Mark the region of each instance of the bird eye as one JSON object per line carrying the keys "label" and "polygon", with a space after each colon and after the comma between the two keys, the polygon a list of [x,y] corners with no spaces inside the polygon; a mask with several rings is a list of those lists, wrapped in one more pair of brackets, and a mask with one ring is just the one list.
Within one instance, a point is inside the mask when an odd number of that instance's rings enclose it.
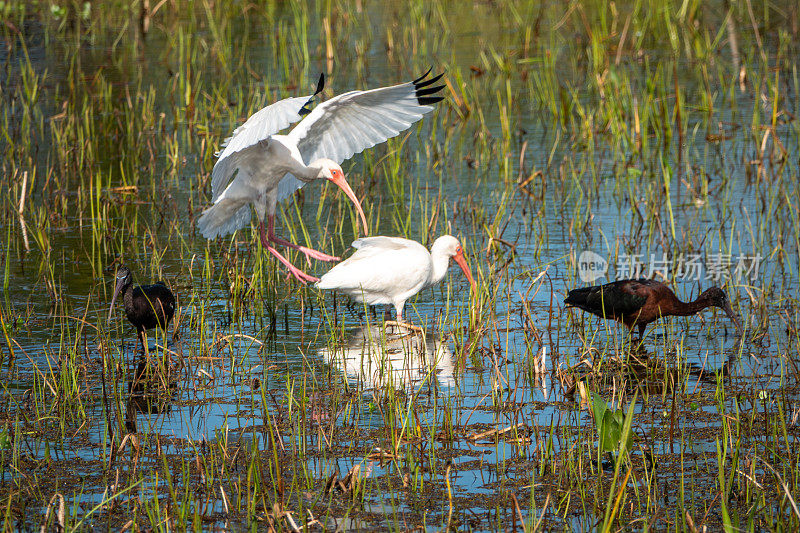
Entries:
{"label": "bird eye", "polygon": [[457,246],[456,249],[456,254],[460,254],[463,253],[462,247],[461,246]]}

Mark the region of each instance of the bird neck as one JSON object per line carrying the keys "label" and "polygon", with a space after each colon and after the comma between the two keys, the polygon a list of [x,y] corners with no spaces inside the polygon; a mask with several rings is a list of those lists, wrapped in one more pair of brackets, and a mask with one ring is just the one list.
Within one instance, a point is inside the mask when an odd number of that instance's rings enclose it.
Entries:
{"label": "bird neck", "polygon": [[296,170],[292,170],[292,174],[302,181],[308,183],[320,177],[321,168],[313,166],[313,162],[310,166],[298,166]]}
{"label": "bird neck", "polygon": [[129,281],[122,287],[121,292],[122,300],[126,308],[132,306],[133,296],[133,291],[132,289],[133,285],[131,281]]}
{"label": "bird neck", "polygon": [[292,168],[291,173],[300,180],[307,183],[312,181],[321,177],[322,165],[320,161],[316,160],[306,165],[301,161],[295,161],[296,165]]}
{"label": "bird neck", "polygon": [[442,280],[446,274],[449,267],[449,256],[437,249],[435,243],[431,250],[431,258],[433,267],[431,276],[428,284],[432,285],[436,284]]}
{"label": "bird neck", "polygon": [[281,172],[288,172],[301,181],[307,183],[317,178],[320,170],[319,164],[314,168],[316,161],[306,165],[304,160],[295,142],[292,141],[285,135],[276,134],[271,136],[268,145],[270,151],[272,155],[279,164]]}
{"label": "bird neck", "polygon": [[696,299],[689,302],[683,302],[673,295],[672,302],[669,302],[669,314],[677,316],[689,316],[695,314],[711,305],[707,298],[702,294]]}

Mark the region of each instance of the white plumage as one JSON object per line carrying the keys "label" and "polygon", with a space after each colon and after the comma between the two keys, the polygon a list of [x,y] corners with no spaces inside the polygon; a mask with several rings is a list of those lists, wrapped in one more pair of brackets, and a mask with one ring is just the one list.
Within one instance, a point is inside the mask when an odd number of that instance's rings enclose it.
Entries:
{"label": "white plumage", "polygon": [[401,322],[405,301],[424,288],[438,283],[446,274],[451,257],[455,260],[474,287],[475,282],[464,258],[463,250],[458,240],[449,234],[438,238],[433,244],[430,252],[418,242],[402,238],[380,236],[358,239],[351,244],[357,250],[351,257],[335,266],[318,281],[317,288],[341,290],[357,301],[371,305],[390,304],[396,308],[397,322]]}
{"label": "white plumage", "polygon": [[[429,87],[443,75],[425,80],[429,72],[413,81],[393,86],[363,91],[350,91],[319,104],[310,113],[306,107],[323,88],[324,80],[322,76],[313,95],[285,99],[270,105],[253,114],[225,143],[212,172],[212,191],[214,204],[203,212],[198,222],[199,231],[209,239],[229,234],[247,225],[250,219],[250,207],[252,203],[260,222],[259,227],[262,243],[299,281],[318,281],[295,267],[268,243],[272,242],[297,249],[310,258],[330,261],[339,259],[314,250],[294,244],[274,236],[274,218],[277,202],[288,197],[306,183],[316,179],[327,179],[341,187],[355,205],[366,231],[366,220],[358,200],[345,179],[340,163],[355,154],[397,135],[433,109],[430,105],[443,99],[439,96],[432,96],[445,86]],[[286,135],[278,135],[279,131],[298,121],[298,125]],[[268,232],[264,230],[264,218],[268,220]]]}
{"label": "white plumage", "polygon": [[380,326],[372,325],[368,328],[358,328],[350,331],[343,343],[323,346],[318,353],[324,361],[345,374],[349,380],[363,384],[364,390],[372,390],[387,387],[410,390],[434,379],[438,380],[439,386],[455,386],[454,370],[452,354],[447,343],[431,334],[419,335],[394,334],[383,331]]}

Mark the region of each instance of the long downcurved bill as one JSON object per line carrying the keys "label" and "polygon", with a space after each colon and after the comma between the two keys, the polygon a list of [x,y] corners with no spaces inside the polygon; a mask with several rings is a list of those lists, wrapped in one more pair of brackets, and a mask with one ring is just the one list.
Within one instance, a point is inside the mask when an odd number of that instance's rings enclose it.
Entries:
{"label": "long downcurved bill", "polygon": [[476,283],[466,262],[463,252],[463,250],[459,250],[459,252],[452,257],[459,266],[464,274],[467,278],[471,286],[472,290],[476,290]]}
{"label": "long downcurved bill", "polygon": [[329,180],[331,181],[343,190],[348,197],[354,204],[360,216],[363,226],[365,234],[367,233],[367,224],[365,216],[359,201],[355,194],[347,182],[343,174],[337,173]]}
{"label": "long downcurved bill", "polygon": [[737,335],[742,335],[743,331],[740,319],[733,310],[729,302],[726,300],[725,305],[723,309],[728,317],[733,321],[737,331]]}
{"label": "long downcurved bill", "polygon": [[108,318],[107,319],[107,324],[111,321],[114,305],[116,300],[118,296],[121,291],[124,284],[124,278],[118,279],[117,280],[115,288],[110,305],[109,310]]}

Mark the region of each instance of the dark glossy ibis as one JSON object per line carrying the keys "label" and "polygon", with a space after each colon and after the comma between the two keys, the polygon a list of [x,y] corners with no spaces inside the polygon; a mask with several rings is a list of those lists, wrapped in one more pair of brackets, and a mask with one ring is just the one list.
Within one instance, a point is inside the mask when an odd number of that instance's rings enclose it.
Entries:
{"label": "dark glossy ibis", "polygon": [[617,320],[632,330],[637,325],[641,338],[648,324],[664,316],[689,316],[711,306],[721,308],[735,324],[737,332],[741,333],[741,325],[738,317],[733,311],[726,293],[718,287],[712,287],[700,294],[698,298],[690,302],[683,302],[678,299],[670,288],[658,281],[646,279],[616,281],[600,286],[585,287],[570,291],[564,302],[569,306],[578,308],[604,318]]}
{"label": "dark glossy ibis", "polygon": [[110,323],[114,304],[121,293],[127,319],[135,326],[144,352],[144,331],[158,326],[165,329],[168,322],[172,319],[175,309],[175,299],[173,294],[162,281],[149,285],[133,286],[131,270],[123,265],[118,271],[116,277],[116,284],[109,310],[108,320]]}

